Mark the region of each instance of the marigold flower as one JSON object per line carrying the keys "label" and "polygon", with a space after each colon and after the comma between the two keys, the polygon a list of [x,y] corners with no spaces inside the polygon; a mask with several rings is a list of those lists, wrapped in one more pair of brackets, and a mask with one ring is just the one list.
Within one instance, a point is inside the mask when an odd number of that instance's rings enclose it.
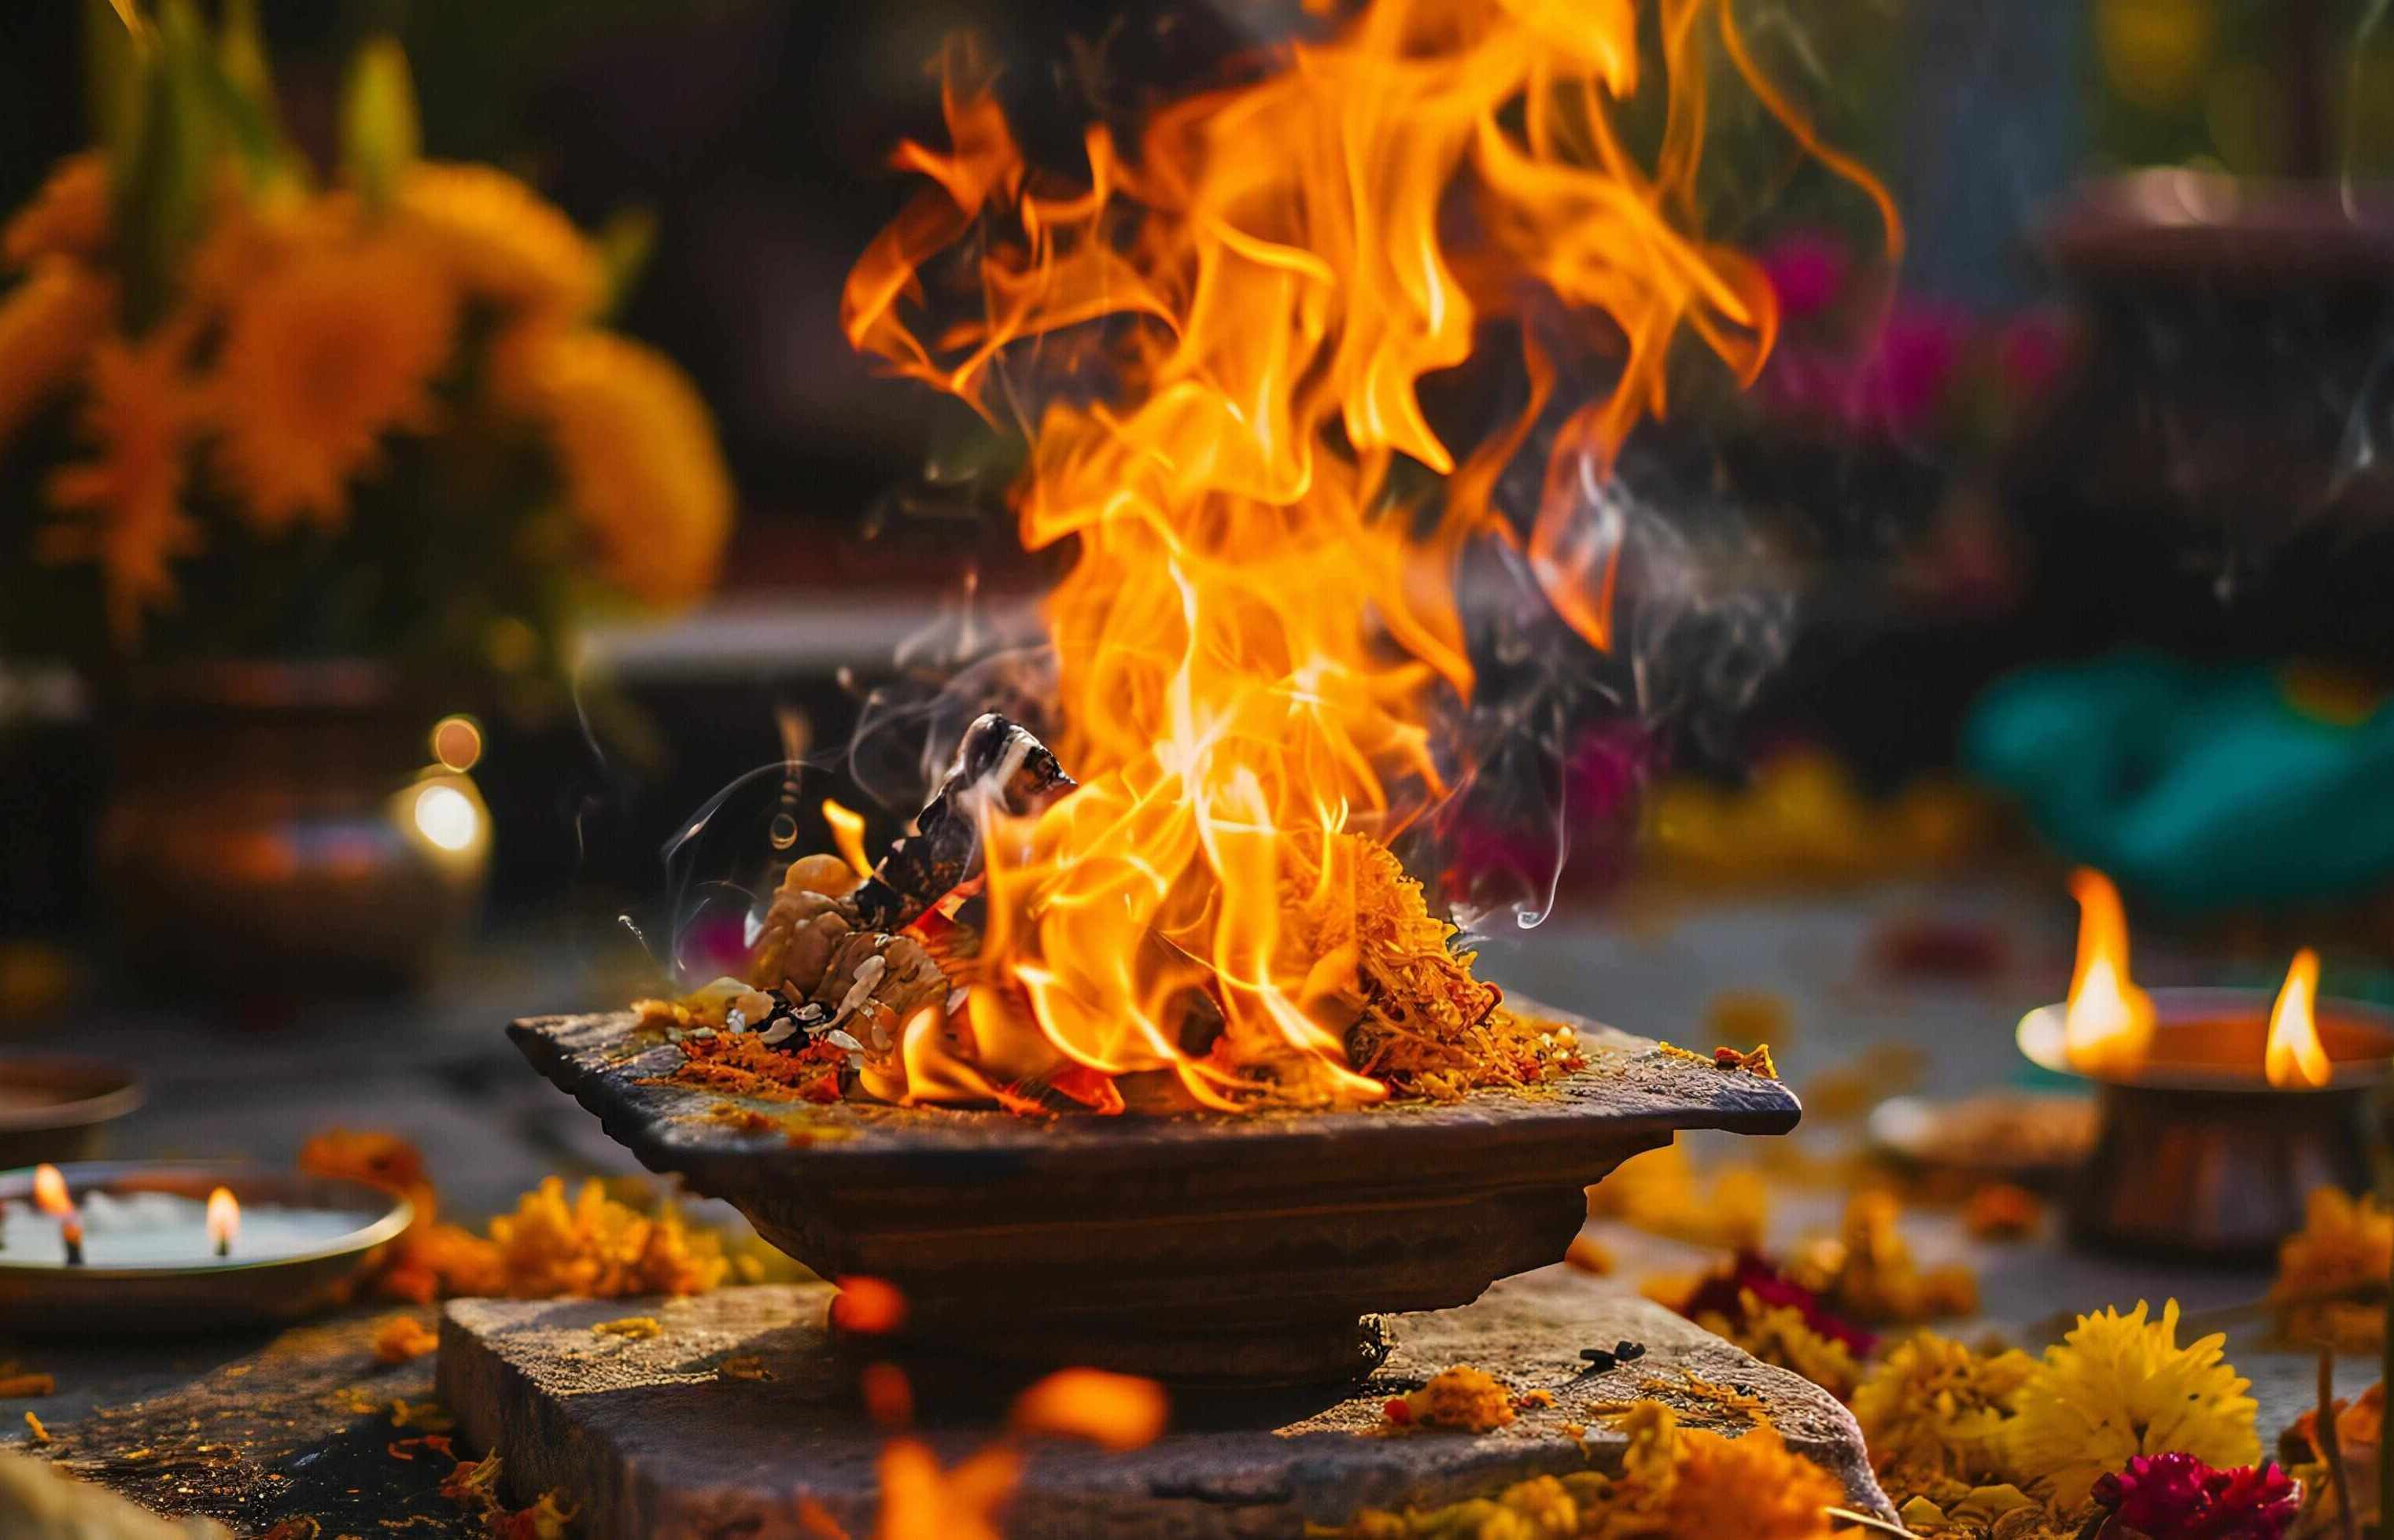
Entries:
{"label": "marigold flower", "polygon": [[44,259],[0,301],[0,446],[44,401],[72,381],[112,323],[115,285],[64,258]]}
{"label": "marigold flower", "polygon": [[593,1178],[569,1202],[562,1179],[551,1176],[522,1198],[515,1213],[493,1220],[490,1233],[505,1271],[506,1292],[520,1299],[573,1296],[602,1298],[655,1293],[683,1295],[702,1292],[718,1286],[729,1268],[716,1236],[689,1232],[671,1210],[653,1218],[607,1197],[601,1183]]}
{"label": "marigold flower", "polygon": [[59,162],[33,199],[9,218],[0,235],[0,255],[10,268],[24,268],[46,256],[63,255],[90,260],[107,247],[112,233],[111,176],[104,154],[93,149],[70,155]]}
{"label": "marigold flower", "polygon": [[1739,1536],[1743,1540],[1832,1540],[1838,1529],[1825,1510],[1847,1500],[1843,1488],[1831,1475],[1789,1450],[1775,1429],[1764,1425],[1733,1439],[1699,1429],[1678,1433],[1677,1468],[1664,1533],[1676,1536]]}
{"label": "marigold flower", "polygon": [[420,162],[410,168],[398,191],[398,206],[439,256],[460,289],[471,297],[578,320],[597,307],[605,279],[597,252],[566,216],[518,179],[493,168],[477,164]]}
{"label": "marigold flower", "polygon": [[1852,1406],[1876,1467],[1884,1473],[1903,1472],[1912,1487],[1932,1475],[1971,1481],[1987,1480],[2003,1472],[2003,1429],[2011,1400],[2034,1370],[2034,1362],[2018,1350],[1982,1355],[1960,1342],[1924,1333],[1898,1345],[1865,1377],[1853,1395]]}
{"label": "marigold flower", "polygon": [[201,422],[199,397],[183,372],[189,329],[170,324],[138,346],[112,340],[100,344],[92,358],[84,423],[99,453],[96,459],[62,466],[49,478],[48,496],[57,508],[82,517],[44,529],[38,548],[46,561],[92,560],[100,566],[110,626],[119,645],[128,648],[138,641],[143,612],[175,594],[170,562],[199,549],[200,530],[182,510],[188,450]]}
{"label": "marigold flower", "polygon": [[438,1350],[438,1333],[413,1315],[401,1314],[387,1318],[376,1329],[371,1343],[377,1362],[388,1364],[403,1364],[427,1355]]}
{"label": "marigold flower", "polygon": [[2278,1313],[2280,1335],[2292,1342],[2325,1342],[2344,1351],[2374,1351],[2382,1346],[2384,1335],[2383,1303],[2394,1253],[2394,1217],[2374,1195],[2350,1196],[2332,1185],[2322,1185],[2308,1194],[2304,1227],[2280,1245],[2278,1272],[2269,1296]]}
{"label": "marigold flower", "polygon": [[1852,1397],[1861,1379],[1861,1369],[1854,1353],[1845,1341],[1813,1329],[1802,1310],[1791,1304],[1766,1304],[1750,1290],[1743,1293],[1736,1316],[1731,1317],[1714,1311],[1693,1312],[1690,1316],[1702,1327],[1734,1343],[1760,1362],[1794,1371],[1843,1401]]}
{"label": "marigold flower", "polygon": [[437,264],[417,245],[385,235],[310,242],[233,294],[215,385],[220,428],[214,464],[260,529],[276,533],[302,516],[336,527],[347,516],[349,482],[375,462],[379,438],[390,432],[430,428],[434,408],[428,386],[450,355],[454,338],[455,294]]}
{"label": "marigold flower", "polygon": [[2250,1384],[2223,1361],[2224,1335],[2213,1334],[2181,1348],[2176,1343],[2179,1309],[2171,1299],[2158,1321],[2150,1321],[2144,1301],[2124,1316],[2115,1310],[2079,1317],[2077,1326],[2047,1352],[2018,1393],[2007,1434],[2011,1466],[2025,1479],[2049,1483],[2058,1505],[2066,1510],[2083,1505],[2098,1478],[2123,1468],[2137,1455],[2177,1451],[2221,1468],[2253,1465],[2261,1453],[2255,1429],[2256,1403],[2245,1393]]}
{"label": "marigold flower", "polygon": [[588,531],[610,580],[644,600],[662,605],[687,603],[706,591],[716,574],[732,515],[732,489],[704,405],[686,377],[661,355],[612,335],[595,332],[557,332],[536,327],[522,330],[505,346],[499,371],[510,393],[545,427],[559,461],[568,505]]}
{"label": "marigold flower", "polygon": [[1401,1398],[1408,1424],[1476,1433],[1486,1432],[1512,1423],[1516,1417],[1511,1392],[1487,1373],[1468,1365],[1456,1365],[1435,1374],[1424,1386]]}

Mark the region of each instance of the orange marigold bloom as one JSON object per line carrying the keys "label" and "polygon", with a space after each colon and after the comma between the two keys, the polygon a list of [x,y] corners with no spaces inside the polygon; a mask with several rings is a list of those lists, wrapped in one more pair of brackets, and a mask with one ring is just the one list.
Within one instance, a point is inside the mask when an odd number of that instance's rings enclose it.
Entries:
{"label": "orange marigold bloom", "polygon": [[589,533],[609,580],[642,599],[660,605],[688,603],[703,594],[715,579],[732,517],[733,491],[705,406],[687,378],[664,357],[616,336],[592,331],[560,332],[537,327],[522,329],[503,346],[497,368],[505,389],[546,429],[558,458],[569,507]]}
{"label": "orange marigold bloom", "polygon": [[114,284],[62,257],[44,259],[0,301],[0,445],[4,443],[31,413],[74,378],[112,323]]}
{"label": "orange marigold bloom", "polygon": [[434,409],[428,387],[453,350],[456,295],[437,263],[418,245],[386,236],[308,245],[261,275],[232,297],[217,380],[220,431],[214,465],[262,530],[278,532],[301,516],[335,526],[347,516],[349,481],[374,464],[384,434],[431,427]]}
{"label": "orange marigold bloom", "polygon": [[112,339],[99,345],[92,359],[84,425],[99,450],[98,458],[62,467],[50,476],[50,502],[80,518],[45,529],[38,550],[46,561],[92,560],[100,565],[110,627],[121,646],[137,643],[144,610],[173,598],[171,562],[198,549],[201,532],[182,509],[187,451],[200,424],[199,398],[183,372],[189,330],[170,325],[138,346]]}
{"label": "orange marigold bloom", "polygon": [[377,1328],[373,1338],[373,1348],[376,1361],[388,1364],[403,1364],[427,1355],[438,1350],[438,1333],[412,1315],[401,1314],[387,1318]]}
{"label": "orange marigold bloom", "polygon": [[46,255],[67,255],[87,259],[98,255],[107,245],[112,234],[111,179],[106,159],[99,150],[84,150],[60,160],[35,195],[0,230],[0,254],[10,267],[23,268]]}
{"label": "orange marigold bloom", "polygon": [[420,162],[409,170],[398,191],[398,204],[444,263],[460,289],[476,298],[578,319],[591,312],[601,295],[605,277],[597,252],[572,222],[519,179],[486,165]]}
{"label": "orange marigold bloom", "polygon": [[1765,1425],[1733,1439],[1702,1429],[1681,1429],[1677,1436],[1677,1468],[1668,1506],[1668,1535],[1739,1536],[1743,1540],[1832,1540],[1838,1531],[1825,1510],[1847,1501],[1842,1486],[1823,1470],[1787,1449],[1777,1430]]}

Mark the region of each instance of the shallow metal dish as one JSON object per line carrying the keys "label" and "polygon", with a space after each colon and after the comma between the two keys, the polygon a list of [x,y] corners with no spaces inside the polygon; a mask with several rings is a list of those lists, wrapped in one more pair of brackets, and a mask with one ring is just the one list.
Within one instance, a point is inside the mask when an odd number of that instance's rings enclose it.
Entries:
{"label": "shallow metal dish", "polygon": [[[382,1251],[414,1219],[409,1200],[362,1183],[230,1163],[86,1162],[61,1168],[72,1191],[161,1192],[202,1200],[217,1184],[231,1186],[248,1202],[357,1212],[360,1226],[314,1249],[279,1258],[163,1266],[64,1267],[55,1260],[0,1254],[0,1318],[11,1332],[181,1333],[296,1319],[346,1299],[353,1283],[378,1264]],[[0,1200],[29,1198],[33,1176],[29,1168],[0,1172]]]}

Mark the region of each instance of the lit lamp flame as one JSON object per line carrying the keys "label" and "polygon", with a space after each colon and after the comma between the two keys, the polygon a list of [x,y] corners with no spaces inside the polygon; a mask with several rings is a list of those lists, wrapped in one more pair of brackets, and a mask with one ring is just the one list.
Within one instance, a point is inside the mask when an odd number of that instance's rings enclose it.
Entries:
{"label": "lit lamp flame", "polygon": [[2130,981],[2127,927],[2117,890],[2106,876],[2088,868],[2072,873],[2071,888],[2082,909],[2077,956],[2065,1013],[2065,1051],[2072,1067],[2089,1074],[2131,1074],[2143,1065],[2154,1030],[2154,1011],[2149,997]]}
{"label": "lit lamp flame", "polygon": [[2320,964],[2316,951],[2304,947],[2295,956],[2271,1013],[2265,1056],[2266,1078],[2273,1088],[2317,1088],[2328,1085],[2334,1069],[2316,1028],[2314,1006]]}
{"label": "lit lamp flame", "polygon": [[822,814],[831,829],[839,854],[861,877],[870,878],[873,868],[864,848],[863,839],[865,824],[862,815],[827,797],[822,803]]}
{"label": "lit lamp flame", "polygon": [[62,1174],[56,1166],[45,1163],[36,1167],[33,1186],[33,1199],[35,1207],[43,1213],[60,1218],[72,1214],[73,1207]]}
{"label": "lit lamp flame", "polygon": [[205,1219],[206,1231],[214,1254],[220,1258],[229,1256],[232,1242],[237,1238],[240,1227],[240,1209],[236,1199],[228,1188],[217,1185],[207,1197]]}
{"label": "lit lamp flame", "polygon": [[59,1220],[61,1239],[68,1266],[81,1266],[84,1262],[83,1247],[84,1231],[62,1174],[56,1166],[45,1163],[36,1167],[33,1190],[33,1203],[43,1212]]}

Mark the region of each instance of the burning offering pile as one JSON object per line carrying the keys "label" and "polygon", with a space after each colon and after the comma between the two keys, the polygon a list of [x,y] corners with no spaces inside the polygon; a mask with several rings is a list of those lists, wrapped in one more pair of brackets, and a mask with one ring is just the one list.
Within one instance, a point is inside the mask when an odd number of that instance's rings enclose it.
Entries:
{"label": "burning offering pile", "polygon": [[[793,861],[762,920],[746,979],[725,979],[679,1002],[641,1001],[643,1021],[664,1029],[685,1051],[685,1077],[748,1090],[778,1086],[806,1101],[835,1101],[853,1091],[889,1102],[922,1099],[995,1102],[1020,1110],[1125,1110],[1126,1091],[1149,1108],[1329,1101],[1341,1084],[1290,1042],[1240,1057],[1221,990],[1210,986],[1195,959],[1161,933],[1148,941],[1191,975],[1177,1007],[1171,1072],[1093,1065],[1060,1053],[984,1057],[973,1029],[979,1009],[1002,1021],[1031,1012],[1037,996],[1024,980],[990,967],[981,843],[986,816],[1035,815],[1074,790],[1055,756],[1023,727],[990,713],[968,730],[935,798],[875,868],[822,855]],[[1371,835],[1337,831],[1314,848],[1291,843],[1275,893],[1284,967],[1322,973],[1308,1023],[1330,1023],[1338,1060],[1378,1080],[1372,1094],[1451,1099],[1480,1087],[1537,1085],[1584,1066],[1575,1027],[1504,1010],[1500,989],[1473,976],[1471,954],[1454,950],[1457,928],[1429,915],[1422,888]],[[974,990],[985,985],[992,1005],[977,1008]]]}
{"label": "burning offering pile", "polygon": [[[1666,358],[1683,333],[1730,374],[1749,379],[1769,350],[1777,305],[1762,268],[1702,228],[1707,51],[1730,63],[1763,119],[1896,223],[1882,189],[1819,138],[1758,72],[1728,9],[1667,0],[1659,80],[1645,80],[1634,10],[1454,0],[1382,0],[1292,46],[1282,67],[1155,111],[1131,148],[1092,124],[1077,174],[1029,163],[972,49],[952,46],[944,64],[948,150],[907,143],[897,163],[930,182],[856,263],[842,303],[848,340],[889,367],[1023,427],[1029,460],[1011,494],[1024,549],[1068,557],[1044,606],[1047,670],[1030,694],[1054,720],[1057,752],[997,715],[973,724],[910,831],[879,864],[801,858],[756,909],[749,972],[649,1016],[680,1034],[695,1073],[781,1079],[802,1097],[1093,1108],[1356,1104],[1538,1083],[1575,1067],[1571,1035],[1506,1011],[1396,853],[1427,847],[1509,724],[1470,725],[1480,680],[1461,574],[1482,555],[1512,581],[1504,607],[1555,617],[1557,642],[1611,651],[1629,517],[1611,476],[1632,426],[1664,404]],[[1651,169],[1625,150],[1612,114],[1633,96],[1668,101],[1670,128]],[[1434,411],[1422,396],[1428,377],[1475,369],[1496,389]]]}

